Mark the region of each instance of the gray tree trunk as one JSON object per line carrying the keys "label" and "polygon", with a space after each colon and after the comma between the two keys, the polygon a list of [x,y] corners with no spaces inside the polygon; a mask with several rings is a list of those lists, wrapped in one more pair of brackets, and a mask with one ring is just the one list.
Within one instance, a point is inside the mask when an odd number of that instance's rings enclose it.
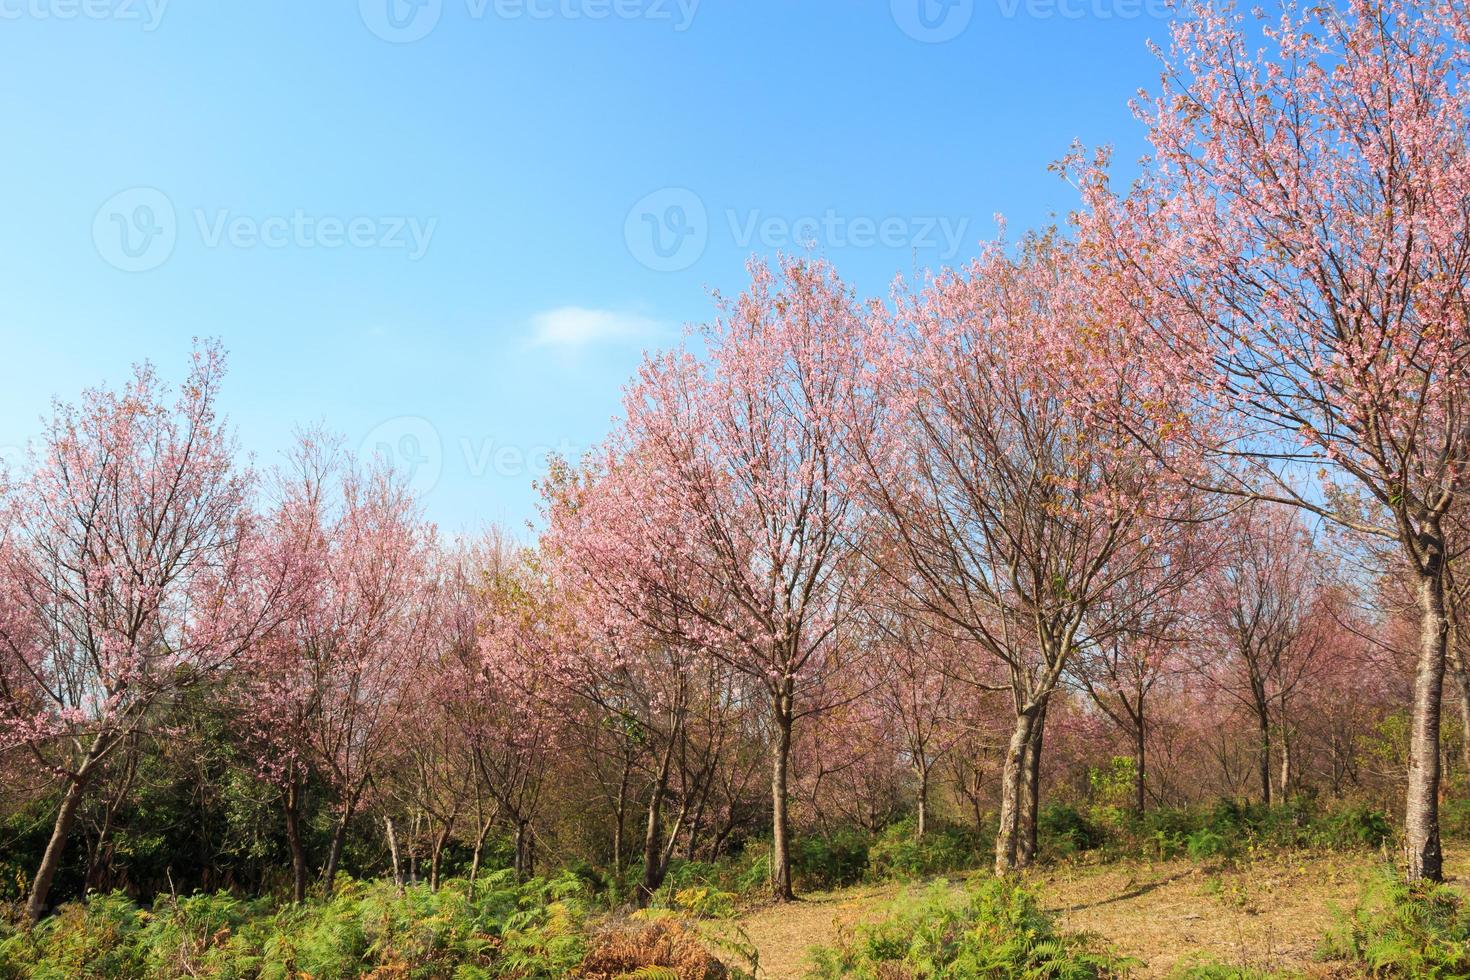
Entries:
{"label": "gray tree trunk", "polygon": [[1406,873],[1409,880],[1442,881],[1442,855],[1439,830],[1438,799],[1441,774],[1440,739],[1442,701],[1448,633],[1443,577],[1437,563],[1431,562],[1429,573],[1421,575],[1418,590],[1421,619],[1420,651],[1415,677],[1405,816]]}

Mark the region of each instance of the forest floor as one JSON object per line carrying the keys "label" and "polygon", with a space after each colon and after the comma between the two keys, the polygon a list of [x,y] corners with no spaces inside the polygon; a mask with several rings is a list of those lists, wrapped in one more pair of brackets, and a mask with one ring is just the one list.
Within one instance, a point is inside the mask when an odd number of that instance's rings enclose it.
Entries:
{"label": "forest floor", "polygon": [[[1035,870],[1026,879],[1066,929],[1092,932],[1102,937],[1118,952],[1142,963],[1136,974],[1142,978],[1166,977],[1177,964],[1196,956],[1231,965],[1267,970],[1299,970],[1313,976],[1332,975],[1312,959],[1324,931],[1334,924],[1334,909],[1351,909],[1365,880],[1380,860],[1377,854],[1365,853],[1275,853],[1227,866],[1178,861],[1156,863],[1122,862],[1092,866],[1070,863]],[[844,929],[878,919],[904,886],[881,885],[810,894],[795,904],[754,909],[735,923],[759,952],[759,978],[773,980],[803,977],[810,947],[834,942]],[[1452,847],[1446,853],[1446,878],[1470,892],[1470,849]]]}

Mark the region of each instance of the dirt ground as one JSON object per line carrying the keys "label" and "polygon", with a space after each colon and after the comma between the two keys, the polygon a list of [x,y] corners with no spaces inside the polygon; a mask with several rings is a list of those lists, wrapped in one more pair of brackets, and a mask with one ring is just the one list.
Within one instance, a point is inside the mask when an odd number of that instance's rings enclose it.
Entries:
{"label": "dirt ground", "polygon": [[[1043,869],[1029,876],[1029,883],[1040,892],[1044,907],[1057,914],[1066,928],[1097,933],[1119,952],[1142,963],[1136,975],[1141,978],[1165,977],[1179,961],[1198,955],[1226,964],[1273,970],[1292,969],[1318,976],[1332,975],[1312,959],[1321,935],[1334,922],[1333,908],[1350,908],[1379,857],[1366,854],[1274,854],[1230,868],[1180,861],[1153,864],[1128,862],[1091,867],[1072,865]],[[739,928],[759,952],[759,977],[780,980],[804,977],[809,947],[834,941],[841,929],[880,918],[886,905],[902,890],[899,886],[866,886],[834,892],[810,894],[793,905],[756,909],[725,929]],[[1455,849],[1446,854],[1446,876],[1460,887],[1470,886],[1470,851]]]}

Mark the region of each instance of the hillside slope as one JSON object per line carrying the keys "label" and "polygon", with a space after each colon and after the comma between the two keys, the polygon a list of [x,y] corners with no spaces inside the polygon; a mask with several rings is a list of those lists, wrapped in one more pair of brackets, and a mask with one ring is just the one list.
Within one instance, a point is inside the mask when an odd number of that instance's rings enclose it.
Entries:
{"label": "hillside slope", "polygon": [[[1092,867],[1069,864],[1032,872],[1027,881],[1040,892],[1044,907],[1058,915],[1065,928],[1099,933],[1118,951],[1143,963],[1137,975],[1144,978],[1165,977],[1182,960],[1197,955],[1228,964],[1267,969],[1314,970],[1313,956],[1323,931],[1333,924],[1333,908],[1349,908],[1357,899],[1363,880],[1381,859],[1374,853],[1269,854],[1231,868],[1183,861],[1156,863],[1122,862]],[[803,977],[809,948],[831,942],[845,929],[881,918],[887,905],[903,890],[899,885],[877,885],[807,895],[795,905],[762,907],[749,913],[726,928],[740,928],[760,953],[760,977],[774,980]],[[1470,851],[1457,847],[1447,852],[1446,875],[1461,888],[1470,883]]]}

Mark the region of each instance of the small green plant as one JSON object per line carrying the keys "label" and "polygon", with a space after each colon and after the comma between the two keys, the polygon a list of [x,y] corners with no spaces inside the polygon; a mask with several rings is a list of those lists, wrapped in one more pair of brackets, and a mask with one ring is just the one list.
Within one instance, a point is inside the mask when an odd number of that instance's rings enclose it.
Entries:
{"label": "small green plant", "polygon": [[1053,802],[1041,808],[1037,823],[1038,835],[1045,850],[1049,853],[1064,857],[1079,852],[1092,850],[1102,845],[1107,838],[1105,830],[1096,824],[1075,807],[1063,802]]}
{"label": "small green plant", "polygon": [[1385,868],[1369,882],[1355,910],[1341,917],[1336,927],[1325,936],[1320,953],[1324,959],[1349,961],[1367,968],[1376,977],[1450,978],[1470,976],[1470,913],[1461,894],[1446,886],[1427,883],[1406,884],[1392,868]]}
{"label": "small green plant", "polygon": [[862,880],[868,864],[871,837],[866,831],[845,828],[826,835],[808,835],[797,838],[792,854],[793,873],[798,887],[809,890],[825,890],[852,885]]}
{"label": "small green plant", "polygon": [[696,918],[726,919],[735,917],[737,896],[733,893],[721,891],[705,886],[683,888],[674,894],[674,908],[687,915]]}
{"label": "small green plant", "polygon": [[1207,828],[1201,828],[1186,837],[1186,849],[1191,860],[1199,861],[1218,858],[1232,857],[1236,849],[1234,844],[1230,839],[1214,830]]}
{"label": "small green plant", "polygon": [[1317,843],[1323,846],[1341,849],[1358,846],[1378,849],[1394,833],[1386,815],[1380,811],[1356,804],[1334,812],[1321,821],[1317,834]]}
{"label": "small green plant", "polygon": [[1299,974],[1268,971],[1250,967],[1225,964],[1209,959],[1193,959],[1176,967],[1169,975],[1169,980],[1292,980]]}
{"label": "small green plant", "polygon": [[929,829],[922,838],[916,836],[913,821],[905,820],[890,826],[868,849],[867,877],[876,880],[906,880],[965,870],[977,866],[987,846],[976,833],[952,828]]}
{"label": "small green plant", "polygon": [[964,891],[942,881],[922,892],[901,897],[883,922],[860,928],[833,947],[814,948],[810,975],[814,980],[861,979],[919,976],[938,980],[970,978],[1052,977],[1082,980],[1123,976],[1130,962],[1111,953],[1090,935],[1060,931],[1031,893],[1010,879],[981,879]]}

